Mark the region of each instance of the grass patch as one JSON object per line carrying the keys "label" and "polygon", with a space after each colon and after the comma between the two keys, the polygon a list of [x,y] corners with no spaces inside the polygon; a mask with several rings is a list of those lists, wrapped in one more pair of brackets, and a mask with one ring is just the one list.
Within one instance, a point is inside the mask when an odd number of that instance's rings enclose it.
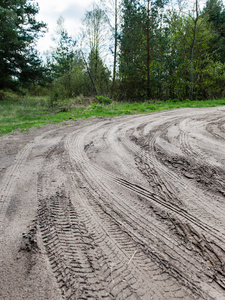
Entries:
{"label": "grass patch", "polygon": [[94,117],[110,117],[122,115],[128,115],[142,113],[148,113],[163,110],[189,107],[191,108],[212,107],[225,105],[225,99],[216,100],[194,101],[187,100],[181,101],[177,100],[177,99],[165,101],[151,101],[130,103],[128,102],[112,102],[110,105],[91,103],[91,99],[83,101],[78,98],[62,102],[58,102],[57,105],[52,108],[49,104],[49,99],[42,97],[27,97],[25,98],[13,98],[0,100],[0,135],[13,132],[17,130],[25,131],[32,127],[40,127],[47,124],[55,124],[63,121],[84,119]]}

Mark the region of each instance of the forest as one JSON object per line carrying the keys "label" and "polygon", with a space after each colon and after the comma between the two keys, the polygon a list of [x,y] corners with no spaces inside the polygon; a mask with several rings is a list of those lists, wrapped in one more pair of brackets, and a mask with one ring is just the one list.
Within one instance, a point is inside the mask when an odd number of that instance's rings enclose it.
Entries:
{"label": "forest", "polygon": [[55,35],[55,47],[50,49],[43,59],[36,49],[37,41],[47,31],[47,24],[36,20],[40,8],[35,1],[23,0],[0,0],[0,99],[4,98],[5,92],[10,90],[22,95],[48,96],[54,99],[69,99],[80,95],[87,96],[93,96],[100,95],[121,101],[140,101],[148,99],[163,100],[171,99],[190,100],[218,99],[225,97],[225,9],[222,0],[208,0],[203,5],[197,0],[191,2],[166,0],[123,0],[101,1],[93,5],[93,9],[86,12],[82,19],[82,29],[76,38],[69,35],[64,25],[64,18],[60,17],[57,22],[57,29]]}

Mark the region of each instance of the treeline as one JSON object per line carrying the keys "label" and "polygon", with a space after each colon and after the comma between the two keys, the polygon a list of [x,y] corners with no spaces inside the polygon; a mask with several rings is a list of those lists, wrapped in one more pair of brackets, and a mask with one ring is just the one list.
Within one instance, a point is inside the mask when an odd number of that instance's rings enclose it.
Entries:
{"label": "treeline", "polygon": [[121,88],[124,92],[125,96],[129,98],[133,97],[156,98],[160,99],[177,98],[182,99],[189,98],[190,100],[211,98],[224,96],[225,92],[225,64],[225,11],[222,2],[218,0],[208,0],[201,11],[197,0],[191,3],[193,6],[191,10],[167,9],[168,1],[164,0],[152,1],[123,0],[123,17],[120,38],[119,77],[121,81]]}
{"label": "treeline", "polygon": [[87,11],[83,19],[83,27],[77,39],[70,37],[64,26],[64,20],[61,16],[57,22],[57,31],[55,35],[56,47],[48,51],[47,58],[43,63],[35,49],[35,44],[40,35],[44,34],[47,25],[42,22],[37,22],[35,18],[38,12],[38,6],[33,2],[26,0],[0,0],[0,90],[9,89],[40,95],[47,94],[54,99],[75,97],[81,94],[85,96],[98,95],[106,95],[118,100],[169,99],[209,99],[225,97],[225,10],[222,0],[207,0],[201,8],[198,1],[188,2],[189,8],[184,1],[154,0],[122,0],[102,1],[91,10]]}

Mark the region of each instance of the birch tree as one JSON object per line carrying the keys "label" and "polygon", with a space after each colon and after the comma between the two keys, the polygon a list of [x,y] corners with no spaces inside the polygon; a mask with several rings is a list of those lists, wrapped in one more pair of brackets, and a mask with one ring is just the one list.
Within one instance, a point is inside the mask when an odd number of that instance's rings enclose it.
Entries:
{"label": "birch tree", "polygon": [[109,72],[103,61],[101,55],[103,55],[106,48],[107,27],[108,19],[105,13],[102,9],[97,6],[93,6],[93,10],[86,12],[83,22],[83,34],[82,48],[83,58],[85,62],[89,76],[93,86],[93,92],[98,94],[106,91],[109,83]]}

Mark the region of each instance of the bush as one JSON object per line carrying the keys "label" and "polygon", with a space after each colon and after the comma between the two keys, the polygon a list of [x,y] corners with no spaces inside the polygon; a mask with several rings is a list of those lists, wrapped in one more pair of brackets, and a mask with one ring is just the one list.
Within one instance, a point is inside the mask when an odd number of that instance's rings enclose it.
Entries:
{"label": "bush", "polygon": [[49,106],[53,109],[54,109],[55,105],[56,107],[59,99],[59,92],[56,90],[52,90],[54,91],[51,91],[50,95]]}
{"label": "bush", "polygon": [[92,109],[97,110],[101,110],[102,108],[102,104],[98,104],[93,102],[92,102],[91,106],[92,104]]}
{"label": "bush", "polygon": [[109,97],[99,96],[95,96],[99,103],[102,104],[111,104],[112,102],[112,101]]}
{"label": "bush", "polygon": [[171,101],[174,103],[179,103],[180,101],[180,100],[176,98]]}
{"label": "bush", "polygon": [[21,95],[18,94],[10,90],[0,90],[0,101],[16,101],[21,99]]}
{"label": "bush", "polygon": [[4,92],[0,91],[0,101],[6,100],[6,94]]}

